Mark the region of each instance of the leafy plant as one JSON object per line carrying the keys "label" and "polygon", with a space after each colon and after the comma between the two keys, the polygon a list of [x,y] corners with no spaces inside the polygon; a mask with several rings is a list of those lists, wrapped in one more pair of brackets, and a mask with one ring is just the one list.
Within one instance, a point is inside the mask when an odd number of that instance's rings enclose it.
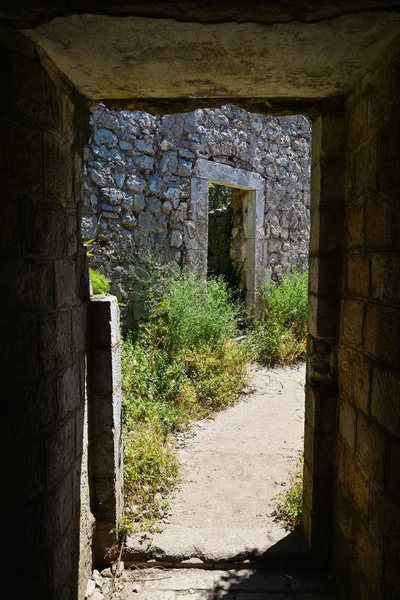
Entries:
{"label": "leafy plant", "polygon": [[174,431],[187,429],[192,417],[203,417],[234,403],[244,389],[246,382],[246,367],[250,352],[245,344],[238,344],[234,339],[240,308],[233,304],[225,283],[220,279],[202,280],[193,273],[172,276],[163,285],[163,293],[153,295],[148,322],[140,327],[138,332],[129,334],[122,343],[124,457],[125,492],[130,522],[150,526],[166,506],[165,495],[177,480],[178,472],[171,436]]}
{"label": "leafy plant", "polygon": [[232,196],[232,188],[230,187],[217,184],[209,183],[209,211],[228,207],[231,202]]}
{"label": "leafy plant", "polygon": [[289,364],[305,355],[306,347],[308,300],[308,274],[295,272],[284,277],[282,281],[278,283],[271,281],[266,285],[264,293],[264,304],[265,314],[262,320],[255,323],[251,336],[255,351],[260,361],[268,365],[281,364]]}
{"label": "leafy plant", "polygon": [[276,501],[275,518],[283,523],[287,530],[293,530],[300,526],[302,514],[303,492],[303,455],[301,455],[292,474],[291,474],[288,488],[284,491],[276,495],[275,500]]}
{"label": "leafy plant", "polygon": [[97,270],[93,269],[89,269],[89,276],[92,286],[93,294],[97,295],[108,294],[110,290],[110,285],[106,277],[102,273]]}
{"label": "leafy plant", "polygon": [[82,235],[82,239],[84,247],[87,249],[87,256],[91,257],[93,254],[90,250],[92,245],[95,241],[95,239],[87,239],[83,236]]}

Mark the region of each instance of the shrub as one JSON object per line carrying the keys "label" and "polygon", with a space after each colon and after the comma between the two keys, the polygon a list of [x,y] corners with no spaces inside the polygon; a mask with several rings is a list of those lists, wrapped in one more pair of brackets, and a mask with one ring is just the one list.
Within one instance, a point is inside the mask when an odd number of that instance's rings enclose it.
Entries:
{"label": "shrub", "polygon": [[234,336],[237,326],[238,310],[233,303],[226,284],[221,278],[210,278],[206,281],[202,281],[195,273],[187,273],[176,278],[173,282],[164,300],[156,310],[155,315],[164,313],[166,329],[165,334],[171,351],[175,352],[185,349],[199,348],[205,345],[215,347]]}
{"label": "shrub", "polygon": [[261,321],[256,323],[252,332],[251,336],[258,359],[262,362],[270,365],[279,364],[289,364],[301,357],[305,356],[307,328],[308,294],[308,274],[295,272],[284,277],[282,281],[278,283],[272,281],[267,284],[264,293],[265,315]]}
{"label": "shrub", "polygon": [[92,286],[93,294],[97,295],[101,295],[108,294],[110,290],[110,285],[106,277],[102,273],[97,270],[93,269],[89,269],[89,276]]}
{"label": "shrub", "polygon": [[122,343],[124,456],[126,506],[135,507],[130,520],[149,526],[165,506],[165,493],[173,486],[178,474],[176,461],[172,447],[172,432],[186,429],[192,417],[202,417],[234,403],[243,390],[246,382],[246,369],[249,353],[247,345],[235,343],[234,337],[240,309],[232,303],[226,284],[220,279],[211,279],[205,282],[192,273],[187,273],[163,282],[163,295],[153,294],[151,303],[149,319],[136,335],[129,334]]}

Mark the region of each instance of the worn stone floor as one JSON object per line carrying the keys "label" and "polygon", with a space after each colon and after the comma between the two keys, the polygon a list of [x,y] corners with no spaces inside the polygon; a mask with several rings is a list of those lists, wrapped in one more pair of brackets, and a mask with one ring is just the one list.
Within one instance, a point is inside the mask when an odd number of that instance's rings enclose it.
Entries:
{"label": "worn stone floor", "polygon": [[[275,495],[286,487],[292,470],[302,448],[305,368],[303,363],[291,368],[266,370],[252,365],[249,391],[237,405],[194,425],[195,436],[186,440],[178,440],[178,453],[182,471],[182,485],[172,501],[170,513],[159,524],[162,529],[160,533],[141,532],[129,538],[124,555],[125,569],[119,577],[112,577],[109,568],[102,575],[95,571],[89,584],[88,597],[92,600],[323,600],[337,598],[335,584],[331,573],[320,571],[320,565],[311,559],[302,532],[289,533],[274,519]],[[144,568],[137,568],[138,561],[143,561]]]}
{"label": "worn stone floor", "polygon": [[317,571],[275,570],[271,571],[235,570],[172,569],[153,568],[140,571],[126,570],[120,578],[113,580],[96,576],[96,586],[89,600],[253,600],[332,600],[338,597],[333,577],[328,573]]}
{"label": "worn stone floor", "polygon": [[295,465],[302,449],[305,369],[304,363],[291,368],[263,369],[252,365],[250,390],[236,406],[216,414],[214,418],[196,423],[194,437],[180,443],[178,454],[181,466],[182,484],[171,504],[171,511],[158,526],[163,530],[159,533],[138,532],[128,539],[124,560],[153,559],[175,562],[196,558],[208,563],[229,562],[263,556],[267,553],[307,552],[307,548],[301,535],[291,535],[274,519],[275,497],[288,483],[289,473]]}

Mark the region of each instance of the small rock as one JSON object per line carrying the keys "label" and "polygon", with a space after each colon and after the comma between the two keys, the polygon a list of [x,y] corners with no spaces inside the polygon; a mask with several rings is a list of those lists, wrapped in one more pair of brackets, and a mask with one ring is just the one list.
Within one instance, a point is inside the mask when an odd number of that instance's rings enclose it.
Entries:
{"label": "small rock", "polygon": [[183,564],[187,565],[191,564],[195,565],[204,564],[202,560],[196,557],[192,557],[192,558],[182,561],[181,560],[181,564]]}
{"label": "small rock", "polygon": [[112,568],[105,568],[101,573],[102,577],[107,578],[112,578],[113,576],[111,569]]}
{"label": "small rock", "polygon": [[90,579],[89,578],[87,585],[86,591],[85,598],[90,598],[95,591],[96,589],[96,584],[94,580]]}

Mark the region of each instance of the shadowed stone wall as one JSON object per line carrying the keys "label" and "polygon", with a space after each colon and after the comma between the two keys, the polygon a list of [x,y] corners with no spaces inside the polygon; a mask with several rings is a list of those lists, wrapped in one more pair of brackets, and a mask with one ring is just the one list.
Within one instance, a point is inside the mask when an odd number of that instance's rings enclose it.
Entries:
{"label": "shadowed stone wall", "polygon": [[83,598],[88,575],[91,569],[91,541],[93,518],[90,512],[88,478],[88,430],[85,377],[86,331],[88,293],[86,254],[81,242],[79,205],[83,191],[83,147],[88,133],[89,113],[83,99],[64,82],[48,60],[42,65],[40,54],[26,38],[2,28],[1,67],[1,135],[2,159],[0,169],[4,226],[0,240],[2,284],[1,305],[1,340],[2,392],[5,414],[1,420],[0,443],[4,452],[2,471],[5,489],[1,502],[2,518],[1,530],[11,562],[2,587],[2,596],[33,600]]}
{"label": "shadowed stone wall", "polygon": [[342,300],[339,357],[339,429],[337,443],[337,479],[334,546],[336,570],[349,598],[377,598],[392,599],[400,597],[400,306],[400,120],[400,44],[397,43],[355,89],[346,103],[348,124]]}
{"label": "shadowed stone wall", "polygon": [[148,258],[163,263],[170,261],[182,266],[192,261],[190,254],[203,246],[198,241],[199,219],[207,219],[207,214],[198,214],[192,203],[191,182],[198,160],[207,160],[221,163],[257,174],[265,181],[264,237],[269,241],[265,251],[265,278],[278,278],[286,271],[296,267],[303,270],[307,266],[309,225],[310,122],[303,117],[269,117],[253,115],[230,104],[219,109],[197,110],[191,113],[155,117],[143,112],[113,112],[100,105],[93,111],[91,123],[92,135],[86,164],[85,201],[83,216],[83,232],[87,238],[96,238],[91,264],[102,271],[112,282],[111,290],[122,303],[130,302],[122,314],[124,323],[130,323],[142,315],[140,279],[146,271]]}
{"label": "shadowed stone wall", "polygon": [[232,222],[232,206],[227,207],[210,211],[208,217],[208,254],[207,271],[209,274],[218,275],[222,274],[228,278],[232,275],[232,264],[230,248],[231,248]]}

